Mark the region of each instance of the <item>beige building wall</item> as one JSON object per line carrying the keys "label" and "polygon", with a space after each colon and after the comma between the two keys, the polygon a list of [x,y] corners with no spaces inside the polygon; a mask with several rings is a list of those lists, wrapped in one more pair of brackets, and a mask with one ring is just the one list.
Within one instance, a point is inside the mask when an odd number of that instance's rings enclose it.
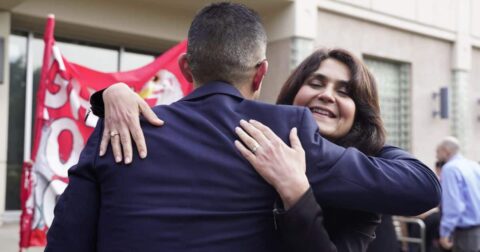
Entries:
{"label": "beige building wall", "polygon": [[[477,39],[475,40],[480,40],[480,1],[476,0],[471,0],[471,18],[472,16],[471,23],[472,35]],[[478,42],[477,45],[478,47]]]}
{"label": "beige building wall", "polygon": [[434,164],[435,156],[435,146],[444,136],[450,134],[449,121],[433,117],[432,113],[436,108],[436,104],[432,98],[432,94],[438,91],[440,87],[448,86],[451,78],[451,51],[452,43],[407,32],[360,20],[319,10],[317,38],[315,42],[317,47],[340,47],[350,50],[360,57],[367,55],[411,64],[411,109],[412,113],[411,120],[411,152],[428,165]]}
{"label": "beige building wall", "polygon": [[288,77],[291,71],[291,64],[292,60],[291,55],[292,46],[291,39],[284,39],[268,43],[267,52],[267,57],[269,64],[269,71],[266,76],[262,85],[262,89],[260,97],[260,100],[267,102],[274,103],[280,91],[281,87]]}
{"label": "beige building wall", "polygon": [[469,89],[471,93],[469,104],[471,109],[470,110],[472,114],[471,122],[473,130],[473,136],[471,140],[469,148],[470,152],[470,158],[479,162],[480,162],[480,48],[475,48],[477,49],[472,50],[472,71],[470,77],[471,82]]}
{"label": "beige building wall", "polygon": [[[327,0],[327,1],[343,3],[358,7],[375,12],[381,13],[403,19],[452,31],[456,30],[456,22],[455,17],[457,5],[456,2],[459,0],[408,0],[396,1],[374,0]],[[320,3],[326,0],[319,0]]]}
{"label": "beige building wall", "polygon": [[260,13],[264,22],[269,41],[267,48],[267,58],[269,62],[269,71],[265,77],[260,100],[272,103],[275,102],[281,87],[292,71],[299,63],[302,60],[312,52],[315,38],[317,21],[317,10],[315,2],[310,0],[297,0],[293,2],[286,2],[266,11]]}

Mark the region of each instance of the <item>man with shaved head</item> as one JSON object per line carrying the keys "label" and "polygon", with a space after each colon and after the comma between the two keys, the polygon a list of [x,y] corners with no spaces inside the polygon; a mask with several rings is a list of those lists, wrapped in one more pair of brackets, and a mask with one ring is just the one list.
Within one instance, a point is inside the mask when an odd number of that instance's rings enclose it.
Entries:
{"label": "man with shaved head", "polygon": [[441,178],[441,183],[443,188],[442,199],[442,207],[443,213],[440,228],[440,242],[443,247],[447,249],[453,248],[454,252],[480,252],[480,164],[465,158],[460,154],[460,146],[458,140],[453,137],[446,137],[438,146],[436,151],[438,160],[445,163],[442,169]]}

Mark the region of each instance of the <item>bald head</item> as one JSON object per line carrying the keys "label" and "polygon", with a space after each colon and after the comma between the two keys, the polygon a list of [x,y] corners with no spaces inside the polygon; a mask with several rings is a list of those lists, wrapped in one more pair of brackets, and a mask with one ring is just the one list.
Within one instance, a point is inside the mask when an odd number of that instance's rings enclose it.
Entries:
{"label": "bald head", "polygon": [[441,141],[437,148],[437,159],[440,161],[445,162],[449,160],[450,158],[459,153],[460,149],[460,145],[458,140],[454,137],[450,136]]}

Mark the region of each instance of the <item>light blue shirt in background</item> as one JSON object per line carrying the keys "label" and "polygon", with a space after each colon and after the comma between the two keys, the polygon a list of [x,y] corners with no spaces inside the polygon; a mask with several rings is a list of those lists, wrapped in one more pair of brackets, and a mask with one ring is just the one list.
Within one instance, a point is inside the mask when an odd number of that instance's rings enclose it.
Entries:
{"label": "light blue shirt in background", "polygon": [[442,196],[442,216],[440,230],[440,237],[449,237],[456,228],[462,228],[480,225],[480,165],[472,160],[465,159],[462,155],[458,154],[454,156],[443,166],[441,174]]}

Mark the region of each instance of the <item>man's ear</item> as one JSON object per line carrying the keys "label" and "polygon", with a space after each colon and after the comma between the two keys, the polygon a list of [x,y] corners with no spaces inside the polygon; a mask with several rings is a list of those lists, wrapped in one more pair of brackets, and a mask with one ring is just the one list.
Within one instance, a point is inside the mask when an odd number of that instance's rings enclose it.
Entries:
{"label": "man's ear", "polygon": [[256,68],[256,69],[252,82],[252,91],[255,92],[259,90],[261,86],[263,79],[266,74],[268,70],[268,62],[267,60],[263,60]]}
{"label": "man's ear", "polygon": [[182,74],[189,83],[193,83],[193,78],[190,67],[189,68],[189,63],[187,59],[187,55],[188,54],[184,53],[178,58],[178,61],[179,67],[182,73]]}

